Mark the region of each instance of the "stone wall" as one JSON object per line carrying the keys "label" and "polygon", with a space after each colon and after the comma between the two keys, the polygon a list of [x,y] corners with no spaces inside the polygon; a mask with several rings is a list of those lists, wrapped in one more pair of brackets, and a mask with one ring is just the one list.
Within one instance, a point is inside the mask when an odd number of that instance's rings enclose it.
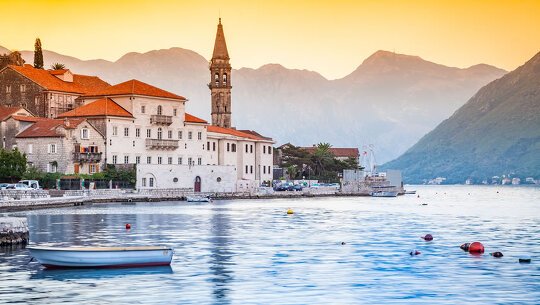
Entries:
{"label": "stone wall", "polygon": [[[8,67],[0,72],[0,104],[3,106],[19,106],[24,107],[35,115],[44,117],[47,113],[47,108],[46,101],[44,101],[45,96],[43,88],[12,69]],[[25,90],[21,93],[21,85],[25,85]],[[10,92],[7,91],[7,86],[10,86]]]}
{"label": "stone wall", "polygon": [[28,243],[29,239],[28,225],[26,218],[10,217],[0,217],[0,246],[3,246],[17,244],[24,244]]}

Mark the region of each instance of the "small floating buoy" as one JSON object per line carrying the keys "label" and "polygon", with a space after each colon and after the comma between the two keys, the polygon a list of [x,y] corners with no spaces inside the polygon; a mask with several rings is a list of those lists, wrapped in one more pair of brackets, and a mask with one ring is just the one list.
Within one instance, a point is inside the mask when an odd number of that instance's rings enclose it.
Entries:
{"label": "small floating buoy", "polygon": [[464,251],[468,252],[469,250],[470,243],[465,243],[461,245],[460,248]]}
{"label": "small floating buoy", "polygon": [[427,234],[424,236],[420,238],[424,239],[426,241],[431,241],[433,240],[433,236],[431,234]]}
{"label": "small floating buoy", "polygon": [[287,211],[287,214],[294,214],[294,211],[293,210],[289,208]]}
{"label": "small floating buoy", "polygon": [[422,203],[422,206],[427,206],[429,204],[425,203]]}
{"label": "small floating buoy", "polygon": [[469,250],[468,250],[470,254],[480,254],[484,253],[484,247],[482,243],[478,242],[472,242],[469,246]]}
{"label": "small floating buoy", "polygon": [[420,198],[420,195],[417,195],[417,198]]}
{"label": "small floating buoy", "polygon": [[341,242],[341,245],[346,245],[346,243],[345,242]]}
{"label": "small floating buoy", "polygon": [[127,224],[126,222],[125,227],[127,230],[131,229],[131,226],[128,222]]}
{"label": "small floating buoy", "polygon": [[519,256],[519,260],[518,258],[519,263],[531,263],[531,257],[527,255],[525,255],[520,257]]}
{"label": "small floating buoy", "polygon": [[421,254],[421,252],[415,249],[413,250],[408,253],[412,256],[413,256]]}
{"label": "small floating buoy", "polygon": [[490,255],[496,258],[498,258],[503,257],[503,253],[498,251],[490,253]]}

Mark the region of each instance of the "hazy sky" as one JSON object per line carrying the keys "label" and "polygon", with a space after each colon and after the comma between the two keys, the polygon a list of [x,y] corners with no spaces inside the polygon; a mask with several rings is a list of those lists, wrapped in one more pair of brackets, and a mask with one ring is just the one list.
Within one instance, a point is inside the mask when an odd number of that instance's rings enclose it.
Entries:
{"label": "hazy sky", "polygon": [[127,52],[143,52],[155,49],[178,47],[194,50],[207,58],[211,55],[218,18],[221,14],[233,67],[258,67],[267,63],[279,63],[287,67],[314,70],[331,79],[343,77],[354,70],[364,59],[379,49],[420,56],[425,59],[450,66],[464,67],[485,62],[511,71],[540,51],[540,0],[526,1],[483,1],[479,0],[461,1],[389,1],[385,0],[359,1],[334,0],[330,1],[245,1],[223,0],[186,1],[132,0],[127,1],[77,0],[26,1],[0,0],[2,15],[0,19],[0,45],[11,49],[32,50],[35,38],[40,36],[44,48],[83,59],[101,58],[114,61]]}

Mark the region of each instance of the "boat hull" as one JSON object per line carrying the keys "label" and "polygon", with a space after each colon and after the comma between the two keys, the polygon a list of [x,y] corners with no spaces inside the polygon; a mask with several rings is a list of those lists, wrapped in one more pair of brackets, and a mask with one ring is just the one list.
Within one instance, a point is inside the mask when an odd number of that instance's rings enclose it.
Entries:
{"label": "boat hull", "polygon": [[117,268],[134,267],[157,266],[163,266],[170,265],[173,254],[173,249],[165,247],[153,247],[97,248],[77,248],[73,247],[69,248],[35,247],[27,247],[33,257],[46,268]]}
{"label": "boat hull", "polygon": [[372,192],[371,195],[373,197],[397,197],[398,193],[399,192],[391,191],[380,191],[376,192]]}
{"label": "boat hull", "polygon": [[205,197],[193,197],[187,196],[186,199],[189,202],[211,202],[211,198]]}

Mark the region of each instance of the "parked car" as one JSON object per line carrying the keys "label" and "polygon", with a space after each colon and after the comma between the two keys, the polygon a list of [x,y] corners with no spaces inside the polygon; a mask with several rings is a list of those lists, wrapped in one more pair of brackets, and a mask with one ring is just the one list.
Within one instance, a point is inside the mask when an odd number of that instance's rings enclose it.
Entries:
{"label": "parked car", "polygon": [[294,191],[301,191],[303,190],[303,186],[300,184],[296,184],[298,185],[294,185],[292,189]]}
{"label": "parked car", "polygon": [[29,188],[36,189],[40,189],[39,181],[37,180],[22,180],[17,183],[19,183],[27,185]]}
{"label": "parked car", "polygon": [[24,190],[28,190],[32,189],[25,184],[19,183],[15,183],[17,184],[10,184],[5,188],[7,189]]}
{"label": "parked car", "polygon": [[6,188],[9,184],[7,183],[0,183],[0,190],[5,190]]}

